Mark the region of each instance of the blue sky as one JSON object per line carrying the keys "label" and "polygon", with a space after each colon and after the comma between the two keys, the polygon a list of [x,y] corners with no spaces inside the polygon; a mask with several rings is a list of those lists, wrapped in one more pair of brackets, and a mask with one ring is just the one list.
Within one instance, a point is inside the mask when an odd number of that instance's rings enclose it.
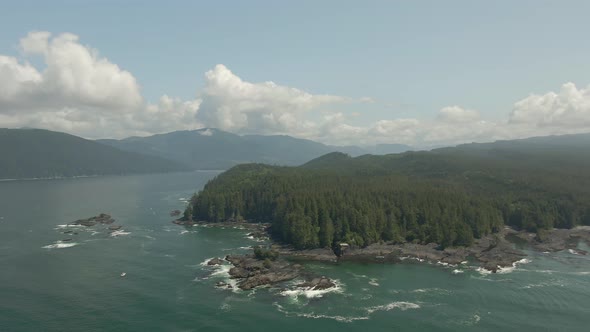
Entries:
{"label": "blue sky", "polygon": [[[323,126],[327,114],[339,114],[339,124],[355,128],[354,135],[366,135],[355,139],[362,143],[403,141],[414,144],[426,144],[425,133],[439,124],[424,123],[421,134],[387,135],[374,124],[382,120],[413,119],[422,123],[439,119],[442,108],[455,106],[478,113],[477,121],[489,121],[495,127],[512,120],[515,104],[534,94],[544,96],[552,91],[559,95],[563,85],[571,81],[583,99],[588,97],[586,88],[590,82],[590,45],[588,41],[590,1],[238,1],[168,1],[164,3],[133,1],[63,1],[41,2],[22,1],[2,5],[4,14],[0,26],[0,54],[29,62],[41,72],[45,68],[43,55],[24,54],[19,41],[32,31],[48,31],[55,37],[62,33],[76,34],[81,45],[97,50],[100,56],[134,76],[145,104],[157,103],[163,94],[185,101],[201,98],[208,85],[203,75],[220,63],[243,81],[255,83],[271,81],[280,86],[295,88],[314,95],[342,96],[354,101],[305,106],[304,117],[294,116],[298,121]],[[590,116],[586,103],[570,105],[573,100],[558,101],[577,113],[553,123],[545,123],[563,112],[549,109],[555,102],[538,105],[538,101],[529,100],[525,103],[539,106],[541,114],[531,119],[535,110],[521,110],[531,128],[520,128],[518,136],[586,131],[587,127],[563,125]],[[335,143],[351,143],[326,130],[303,128],[292,130],[284,126],[264,128],[236,123],[221,128],[236,132],[284,133]],[[487,128],[449,140],[453,142],[502,138],[511,130]],[[195,126],[220,124],[218,110],[239,107],[235,103],[216,100],[204,104],[210,108],[202,112],[219,120],[207,122],[197,116]],[[64,129],[85,136],[124,136],[128,134],[149,134],[158,129],[87,133],[74,125],[60,127],[53,124],[49,128]],[[230,109],[225,116],[238,116],[247,113],[248,122],[255,122],[251,111]],[[0,127],[24,122],[0,117]],[[56,107],[74,109],[71,102],[66,101]],[[369,97],[376,102],[357,102],[364,97]],[[404,131],[406,127],[393,126],[391,130]]]}

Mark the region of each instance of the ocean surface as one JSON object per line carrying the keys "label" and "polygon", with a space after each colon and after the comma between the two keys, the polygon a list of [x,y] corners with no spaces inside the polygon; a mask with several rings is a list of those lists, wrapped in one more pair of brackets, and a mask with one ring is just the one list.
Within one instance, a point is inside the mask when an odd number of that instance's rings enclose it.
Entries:
{"label": "ocean surface", "polygon": [[[219,172],[192,172],[157,175],[119,176],[72,179],[0,182],[0,331],[314,331],[492,331],[586,331],[590,325],[590,257],[568,252],[548,253],[530,252],[528,258],[499,274],[489,274],[467,263],[456,267],[406,260],[403,264],[387,265],[342,264],[338,265],[306,264],[308,269],[337,280],[339,286],[321,293],[296,289],[292,283],[279,288],[265,288],[247,292],[215,288],[217,282],[227,280],[228,266],[213,268],[204,265],[208,258],[247,251],[256,241],[247,237],[247,230],[230,228],[182,227],[171,223],[170,210],[184,208],[186,199]],[[105,226],[83,227],[67,227],[67,222],[96,215],[102,212],[111,214],[123,228],[110,234]]]}

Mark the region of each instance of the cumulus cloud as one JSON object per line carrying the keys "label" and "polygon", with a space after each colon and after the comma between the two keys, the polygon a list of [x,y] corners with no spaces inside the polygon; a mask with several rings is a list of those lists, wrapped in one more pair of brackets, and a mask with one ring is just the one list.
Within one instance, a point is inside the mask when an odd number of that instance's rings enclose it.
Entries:
{"label": "cumulus cloud", "polygon": [[526,124],[540,128],[547,127],[554,127],[566,129],[585,128],[590,127],[590,87],[578,89],[575,84],[570,82],[563,84],[559,92],[549,92],[543,95],[532,95],[514,104],[514,108],[510,115],[509,122],[516,124]]}
{"label": "cumulus cloud", "polygon": [[458,106],[449,106],[441,109],[438,115],[438,119],[443,122],[458,123],[464,123],[473,122],[478,120],[480,116],[478,111],[473,110],[465,109]]}
{"label": "cumulus cloud", "polygon": [[309,132],[315,124],[305,118],[307,112],[331,104],[347,102],[348,98],[330,95],[316,95],[294,88],[279,85],[271,81],[259,83],[251,83],[243,80],[232,72],[225,65],[219,64],[205,74],[205,86],[202,96],[202,103],[197,118],[208,126],[235,132],[260,133],[304,133]]}
{"label": "cumulus cloud", "polygon": [[[134,76],[100,55],[97,51],[81,44],[77,35],[66,33],[54,36],[47,32],[32,32],[20,40],[20,45],[24,58],[19,60],[15,57],[0,55],[0,125],[39,127],[64,131],[89,137],[118,137],[136,134],[143,134],[196,127],[200,127],[195,118],[200,101],[196,100],[185,102],[164,96],[155,104],[148,104],[141,95],[140,88]],[[40,71],[26,61],[29,56],[40,56],[46,66]]]}

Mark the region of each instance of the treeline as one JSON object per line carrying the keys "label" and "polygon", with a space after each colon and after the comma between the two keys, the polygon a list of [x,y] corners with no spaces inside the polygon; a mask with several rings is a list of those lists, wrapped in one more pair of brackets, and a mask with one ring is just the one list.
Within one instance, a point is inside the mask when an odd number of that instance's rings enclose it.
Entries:
{"label": "treeline", "polygon": [[[436,243],[444,247],[470,245],[474,239],[499,230],[505,225],[533,231],[555,227],[568,228],[578,225],[590,225],[589,172],[585,167],[559,167],[555,165],[536,165],[519,159],[518,164],[492,158],[487,154],[485,160],[471,154],[457,154],[455,150],[451,153],[410,153],[395,155],[351,158],[341,154],[331,154],[313,161],[301,167],[277,167],[255,164],[237,166],[209,182],[201,192],[193,197],[186,214],[188,218],[211,221],[240,220],[272,223],[271,232],[278,239],[299,248],[329,247],[342,242],[362,246],[382,241],[401,242]],[[562,172],[547,171],[552,166]]]}

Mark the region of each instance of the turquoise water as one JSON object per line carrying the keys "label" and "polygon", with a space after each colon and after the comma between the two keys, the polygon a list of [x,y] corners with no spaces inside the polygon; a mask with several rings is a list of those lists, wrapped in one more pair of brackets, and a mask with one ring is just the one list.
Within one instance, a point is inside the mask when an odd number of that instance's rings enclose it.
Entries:
{"label": "turquoise water", "polygon": [[[590,323],[590,257],[563,252],[548,254],[530,252],[529,260],[502,274],[485,274],[468,265],[448,267],[407,260],[405,264],[389,265],[343,264],[339,265],[307,264],[308,268],[337,280],[339,287],[325,294],[296,291],[292,287],[259,289],[252,292],[237,292],[214,288],[216,283],[227,278],[226,267],[211,269],[200,264],[210,257],[242,252],[257,242],[247,238],[245,230],[196,227],[186,228],[171,224],[170,210],[183,208],[185,199],[218,172],[195,172],[189,173],[29,181],[0,182],[0,331],[221,331],[225,330],[338,331],[446,330],[583,331]],[[60,226],[76,219],[95,215],[101,212],[110,213],[124,229],[113,236],[102,226],[74,228]],[[78,235],[62,234],[68,229],[76,231]]]}

